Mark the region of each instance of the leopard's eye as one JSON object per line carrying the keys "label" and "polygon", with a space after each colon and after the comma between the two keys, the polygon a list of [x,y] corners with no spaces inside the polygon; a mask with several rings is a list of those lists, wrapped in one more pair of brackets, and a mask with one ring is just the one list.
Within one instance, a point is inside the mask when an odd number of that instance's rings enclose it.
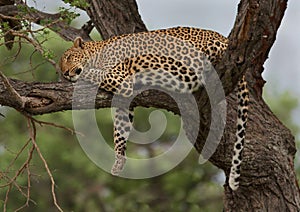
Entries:
{"label": "leopard's eye", "polygon": [[67,72],[63,72],[65,73],[62,75],[67,76],[69,75],[69,71],[65,71]]}
{"label": "leopard's eye", "polygon": [[82,69],[81,68],[77,68],[75,71],[75,72],[78,76],[82,71]]}

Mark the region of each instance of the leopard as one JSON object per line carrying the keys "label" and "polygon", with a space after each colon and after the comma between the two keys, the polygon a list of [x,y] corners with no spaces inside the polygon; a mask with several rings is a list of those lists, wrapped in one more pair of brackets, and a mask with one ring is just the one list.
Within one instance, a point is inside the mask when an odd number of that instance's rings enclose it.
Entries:
{"label": "leopard", "polygon": [[[148,86],[159,86],[169,91],[181,93],[194,93],[206,84],[204,73],[206,69],[207,64],[215,65],[220,62],[226,51],[229,43],[228,38],[212,30],[181,26],[171,28],[155,30],[115,36],[105,40],[95,41],[84,41],[79,36],[74,40],[73,46],[66,50],[61,57],[60,62],[61,75],[68,80],[74,83],[81,79],[89,82],[107,91],[125,98],[132,96],[135,84],[140,84]],[[249,97],[249,93],[244,75],[238,83],[237,93],[238,99],[236,138],[233,149],[231,165],[228,180],[229,187],[233,190],[237,190],[239,186],[239,180],[241,173],[242,154],[244,147],[246,126],[248,114]],[[134,114],[133,109],[118,107],[115,114],[114,121],[114,131],[113,136],[114,140],[115,162],[111,170],[112,175],[119,175],[123,170],[126,160],[126,145],[132,126]]]}

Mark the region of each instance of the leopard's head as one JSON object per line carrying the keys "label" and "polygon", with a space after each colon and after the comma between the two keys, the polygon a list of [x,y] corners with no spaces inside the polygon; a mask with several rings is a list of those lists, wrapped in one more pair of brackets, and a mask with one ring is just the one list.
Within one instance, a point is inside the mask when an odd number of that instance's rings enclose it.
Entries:
{"label": "leopard's head", "polygon": [[77,81],[80,76],[81,72],[82,74],[84,64],[87,62],[88,57],[87,52],[84,47],[84,43],[82,39],[82,38],[79,37],[74,40],[73,46],[66,51],[65,51],[60,60],[60,69],[62,73],[63,77],[70,81],[74,82]]}

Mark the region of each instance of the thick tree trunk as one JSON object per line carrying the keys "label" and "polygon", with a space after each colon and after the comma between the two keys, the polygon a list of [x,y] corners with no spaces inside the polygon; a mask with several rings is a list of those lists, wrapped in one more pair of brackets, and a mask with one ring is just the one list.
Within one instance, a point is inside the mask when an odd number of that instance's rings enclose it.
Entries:
{"label": "thick tree trunk", "polygon": [[[224,205],[225,211],[300,211],[300,202],[299,189],[294,168],[294,156],[296,151],[294,139],[290,132],[275,116],[270,110],[268,106],[261,100],[254,101],[255,96],[251,95],[251,106],[247,128],[245,149],[243,153],[243,158],[240,188],[234,192],[225,184],[225,190]],[[223,167],[223,158],[230,154],[230,147],[221,145],[212,159],[213,164],[219,164]],[[234,129],[228,126],[234,126],[234,120],[230,117],[227,122],[224,138],[224,142],[231,142],[234,138]],[[227,98],[229,105],[236,105],[236,99],[229,97]],[[229,106],[228,114],[236,115],[236,112]]]}
{"label": "thick tree trunk", "polygon": [[[287,0],[241,0],[234,28],[229,36],[230,44],[228,50],[221,63],[216,66],[227,97],[227,121],[224,135],[216,151],[209,160],[215,165],[223,169],[228,177],[235,137],[236,121],[236,95],[233,91],[240,77],[245,73],[251,93],[249,117],[247,128],[246,141],[240,181],[240,188],[236,191],[232,191],[225,183],[224,211],[300,211],[300,193],[294,169],[294,156],[296,151],[294,139],[290,132],[272,113],[261,97],[264,81],[261,76],[263,65],[273,44],[287,4]],[[20,95],[28,97],[25,101],[25,106],[18,101],[10,98],[11,92],[0,77],[0,101],[1,105],[7,105],[31,114],[41,114],[72,109],[72,93],[73,89],[70,83],[27,83],[11,80],[10,83]],[[119,34],[146,30],[137,10],[136,3],[132,0],[122,0],[98,1],[88,0],[91,6],[87,11],[96,27],[104,38]],[[148,91],[134,99],[133,105],[152,106],[169,110],[179,114],[177,106],[172,99],[165,94],[154,91]],[[201,115],[201,126],[195,147],[200,153],[209,130],[210,117],[208,96],[201,90],[195,95]],[[96,108],[109,107],[111,103],[112,95],[104,91],[98,91],[101,95],[96,100]],[[186,128],[188,134],[193,134],[193,119]],[[88,88],[82,87],[82,97],[83,101]],[[83,105],[77,104],[76,108],[86,108],[88,104]]]}

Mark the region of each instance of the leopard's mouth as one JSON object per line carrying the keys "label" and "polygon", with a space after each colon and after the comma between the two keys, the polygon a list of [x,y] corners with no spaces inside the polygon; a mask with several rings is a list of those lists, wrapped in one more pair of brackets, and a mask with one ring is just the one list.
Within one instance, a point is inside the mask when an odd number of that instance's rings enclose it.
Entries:
{"label": "leopard's mouth", "polygon": [[76,82],[79,78],[79,75],[72,76],[68,76],[64,75],[64,77],[68,80],[72,82]]}

